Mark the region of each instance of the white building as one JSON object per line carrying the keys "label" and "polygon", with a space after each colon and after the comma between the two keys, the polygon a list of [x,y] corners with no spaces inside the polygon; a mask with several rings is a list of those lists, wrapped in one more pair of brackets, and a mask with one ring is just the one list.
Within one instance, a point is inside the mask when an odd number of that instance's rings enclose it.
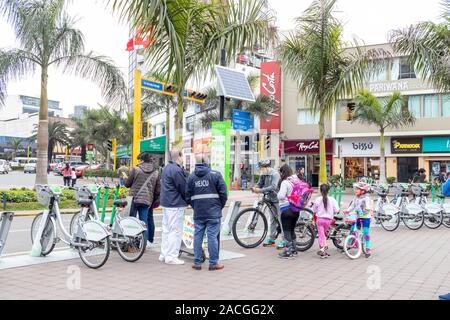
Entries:
{"label": "white building", "polygon": [[[32,114],[39,113],[40,104],[40,100],[39,98],[22,95],[11,95],[6,97],[5,104],[2,106],[0,106],[0,120],[4,120],[15,119],[20,118],[21,115],[26,114]],[[58,101],[49,100],[48,105],[49,117],[62,117],[63,111]]]}

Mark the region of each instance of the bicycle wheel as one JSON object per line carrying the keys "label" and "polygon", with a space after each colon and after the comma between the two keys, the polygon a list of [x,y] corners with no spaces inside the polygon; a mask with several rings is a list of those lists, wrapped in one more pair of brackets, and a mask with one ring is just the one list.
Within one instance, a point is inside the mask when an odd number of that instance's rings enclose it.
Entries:
{"label": "bicycle wheel", "polygon": [[444,213],[443,216],[443,221],[442,223],[445,227],[450,228],[450,213]]}
{"label": "bicycle wheel", "polygon": [[105,264],[109,257],[110,253],[110,248],[111,242],[109,236],[102,240],[94,242],[89,241],[85,240],[80,240],[80,243],[87,246],[78,247],[79,255],[84,264],[88,267],[93,269],[97,269],[101,267]]}
{"label": "bicycle wheel", "polygon": [[295,229],[296,237],[296,246],[298,251],[303,252],[307,251],[308,250],[313,246],[315,239],[315,233],[311,225],[306,223],[301,222],[296,225]]}
{"label": "bicycle wheel", "polygon": [[431,229],[436,229],[438,228],[443,224],[444,216],[442,211],[438,212],[440,213],[428,213],[430,212],[425,213],[424,222],[425,226],[426,226]]}
{"label": "bicycle wheel", "polygon": [[[128,262],[135,262],[139,260],[143,255],[145,251],[146,245],[146,232],[144,231],[138,235],[134,237],[123,237],[128,241],[124,242],[116,241],[114,243],[121,258]],[[118,235],[113,235],[114,239],[118,237]]]}
{"label": "bicycle wheel", "polygon": [[393,213],[387,212],[382,212],[380,216],[381,224],[382,228],[387,231],[392,232],[398,229],[399,225],[400,225],[400,217],[398,212],[391,212]]}
{"label": "bicycle wheel", "polygon": [[[70,230],[69,228],[70,235],[73,235],[75,230],[75,228],[77,225],[78,220],[81,218],[81,211],[74,214],[74,215],[71,220],[70,225]],[[93,213],[89,212],[87,215],[87,219],[85,221],[95,220]]]}
{"label": "bicycle wheel", "polygon": [[421,213],[408,214],[410,213],[402,213],[402,220],[406,227],[411,230],[418,230],[423,226],[424,222],[424,216],[423,212],[419,212]]}
{"label": "bicycle wheel", "polygon": [[344,249],[344,242],[345,238],[349,235],[350,227],[351,226],[344,224],[340,224],[342,225],[339,225],[335,228],[330,236],[334,245],[337,249],[342,250]]}
{"label": "bicycle wheel", "polygon": [[[41,255],[46,256],[52,252],[56,244],[56,229],[53,221],[49,218],[45,227],[42,234],[41,240],[42,250]],[[31,228],[31,240],[33,244],[40,225],[43,218],[43,213],[39,213],[33,220]]]}
{"label": "bicycle wheel", "polygon": [[260,210],[253,208],[248,208],[238,213],[236,217],[233,222],[232,229],[233,236],[236,242],[241,246],[245,248],[254,248],[258,246],[263,242],[267,235],[268,231],[268,225],[267,220],[265,216]]}
{"label": "bicycle wheel", "polygon": [[348,257],[353,260],[359,258],[362,253],[362,245],[358,237],[354,234],[350,234],[345,238],[344,243],[344,251],[347,256]]}

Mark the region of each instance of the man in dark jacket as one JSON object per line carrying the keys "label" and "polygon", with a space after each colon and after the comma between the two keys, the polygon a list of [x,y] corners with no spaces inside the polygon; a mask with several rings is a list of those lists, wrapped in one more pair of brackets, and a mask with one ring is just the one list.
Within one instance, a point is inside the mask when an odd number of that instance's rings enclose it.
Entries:
{"label": "man in dark jacket", "polygon": [[180,150],[176,149],[171,151],[171,161],[164,167],[162,175],[162,182],[160,204],[163,209],[162,234],[161,252],[159,260],[167,264],[180,265],[184,264],[183,260],[178,259],[179,253],[181,247],[183,226],[184,222],[184,216],[187,205],[185,193],[186,189],[186,180],[183,170],[181,166],[183,162],[182,154]]}
{"label": "man in dark jacket", "polygon": [[188,204],[192,205],[194,212],[195,235],[194,236],[194,264],[192,267],[196,270],[201,270],[202,260],[202,247],[205,231],[207,232],[209,257],[209,271],[224,269],[224,265],[219,263],[219,244],[218,236],[220,231],[221,223],[222,211],[226,204],[228,198],[226,185],[222,176],[219,172],[211,170],[204,157],[198,157],[195,171],[188,179],[186,193],[186,197]]}
{"label": "man in dark jacket", "polygon": [[[153,166],[151,155],[148,153],[143,153],[138,157],[139,163],[136,168],[131,169],[129,178],[126,174],[123,174],[125,187],[130,188],[130,196],[133,196],[133,209],[130,215],[134,217],[139,213],[139,219],[144,222],[147,226],[146,239],[147,237],[147,248],[153,247],[154,243],[155,226],[154,223],[152,206],[159,198],[161,188],[159,174],[158,170]],[[143,185],[147,182],[146,186]]]}

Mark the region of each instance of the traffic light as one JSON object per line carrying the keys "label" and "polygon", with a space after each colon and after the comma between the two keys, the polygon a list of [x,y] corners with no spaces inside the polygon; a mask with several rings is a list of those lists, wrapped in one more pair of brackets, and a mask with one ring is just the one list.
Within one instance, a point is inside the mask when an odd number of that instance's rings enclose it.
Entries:
{"label": "traffic light", "polygon": [[265,150],[269,150],[271,147],[271,133],[268,133],[265,140]]}
{"label": "traffic light", "polygon": [[110,150],[110,153],[113,149],[113,142],[112,140],[108,140],[107,143],[107,147],[109,152]]}
{"label": "traffic light", "polygon": [[187,99],[193,101],[201,103],[204,103],[206,98],[207,98],[207,95],[203,93],[189,90],[187,92]]}
{"label": "traffic light", "polygon": [[164,91],[165,93],[170,95],[174,95],[176,94],[176,90],[177,90],[175,86],[169,84],[164,86]]}
{"label": "traffic light", "polygon": [[142,122],[142,128],[141,133],[142,131],[142,136],[143,138],[147,138],[148,136],[148,122]]}

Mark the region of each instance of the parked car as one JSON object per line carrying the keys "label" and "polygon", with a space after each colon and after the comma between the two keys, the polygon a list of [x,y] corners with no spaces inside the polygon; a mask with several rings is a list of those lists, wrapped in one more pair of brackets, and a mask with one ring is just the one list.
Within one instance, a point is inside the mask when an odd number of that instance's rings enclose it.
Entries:
{"label": "parked car", "polygon": [[33,174],[34,173],[35,175],[36,171],[36,163],[28,163],[24,165],[24,173],[29,173]]}
{"label": "parked car", "polygon": [[10,170],[10,167],[7,161],[5,160],[0,160],[0,174],[8,174]]}

